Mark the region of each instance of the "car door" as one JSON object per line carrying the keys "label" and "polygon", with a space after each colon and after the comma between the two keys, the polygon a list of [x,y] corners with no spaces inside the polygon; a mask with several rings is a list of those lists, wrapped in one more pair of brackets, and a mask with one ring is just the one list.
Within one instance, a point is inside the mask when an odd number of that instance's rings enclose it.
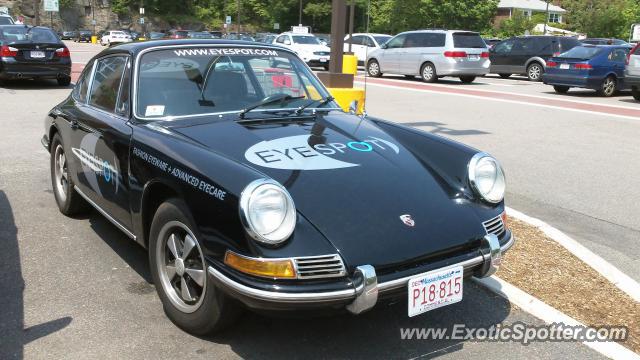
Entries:
{"label": "car door", "polygon": [[617,78],[619,79],[620,85],[622,85],[622,80],[624,77],[624,72],[626,60],[628,54],[630,50],[628,49],[618,48],[612,50],[608,58],[609,62],[615,73]]}
{"label": "car door", "polygon": [[132,129],[128,122],[129,118],[129,95],[131,72],[130,58],[126,55],[109,55],[96,60],[93,69],[85,104],[77,107],[77,111],[73,114],[75,123],[72,127],[71,149],[74,159],[76,184],[80,191],[88,200],[93,202],[126,231],[131,230],[131,223],[128,180],[129,148]]}
{"label": "car door", "polygon": [[511,38],[497,43],[490,49],[491,73],[502,73],[511,74],[511,68],[509,62],[509,57],[513,48],[516,39]]}
{"label": "car door", "polygon": [[527,62],[532,56],[539,55],[535,50],[535,38],[531,37],[524,38],[516,38],[511,52],[506,60],[506,64],[509,68],[509,73],[522,74],[526,73],[526,68]]}
{"label": "car door", "polygon": [[404,47],[404,43],[406,39],[408,34],[400,34],[390,40],[386,44],[379,59],[380,67],[382,72],[389,73],[399,73],[401,57],[407,51]]}
{"label": "car door", "polygon": [[422,64],[427,61],[433,63],[436,67],[436,72],[441,63],[440,59],[443,55],[446,41],[446,34],[439,32],[421,32],[409,34],[404,45],[406,52],[401,58],[400,62],[402,74],[412,75],[419,74]]}

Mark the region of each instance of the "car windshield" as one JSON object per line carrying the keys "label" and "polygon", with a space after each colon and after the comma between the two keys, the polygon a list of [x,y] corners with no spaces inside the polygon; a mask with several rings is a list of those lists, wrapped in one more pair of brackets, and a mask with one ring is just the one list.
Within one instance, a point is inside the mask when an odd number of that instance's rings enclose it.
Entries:
{"label": "car windshield", "polygon": [[291,109],[306,105],[312,100],[319,100],[328,96],[326,90],[298,57],[288,52],[273,49],[249,47],[204,47],[191,47],[155,50],[142,55],[139,62],[137,86],[136,114],[138,118],[151,120],[161,118],[168,119],[184,116],[196,116],[224,112],[238,112],[267,98],[291,96],[286,100],[261,107],[257,110]]}
{"label": "car windshield", "polygon": [[292,35],[293,41],[294,43],[299,44],[321,44],[318,38],[314,36],[298,36],[294,35],[293,37]]}
{"label": "car windshield", "polygon": [[573,48],[568,51],[561,54],[557,57],[564,58],[590,59],[599,53],[603,49],[596,47],[591,46],[589,47],[582,46],[578,46]]}
{"label": "car windshield", "polygon": [[127,35],[123,32],[119,31],[112,31],[111,34],[112,35],[122,36]]}
{"label": "car windshield", "polygon": [[28,42],[51,43],[59,43],[57,36],[51,30],[43,28],[33,28],[25,27],[19,26],[21,27],[8,27],[1,29],[2,33],[2,38],[9,42]]}
{"label": "car windshield", "polygon": [[390,39],[393,37],[391,36],[374,36],[374,38],[379,45],[381,45],[385,43]]}
{"label": "car windshield", "polygon": [[459,32],[452,35],[455,48],[486,48],[486,44],[479,35],[480,34],[469,32]]}
{"label": "car windshield", "polygon": [[0,25],[9,25],[13,24],[12,18],[4,16],[0,16]]}

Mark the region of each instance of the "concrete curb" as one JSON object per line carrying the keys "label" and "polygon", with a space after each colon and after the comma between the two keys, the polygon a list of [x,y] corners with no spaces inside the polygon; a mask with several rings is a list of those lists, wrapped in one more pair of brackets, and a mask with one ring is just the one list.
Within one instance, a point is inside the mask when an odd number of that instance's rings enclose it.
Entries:
{"label": "concrete curb", "polygon": [[605,260],[559,230],[541,220],[531,217],[511,208],[506,207],[508,215],[538,228],[549,237],[561,245],[578,258],[588,265],[637,302],[640,302],[640,285],[633,279],[616,268]]}
{"label": "concrete curb", "polygon": [[[471,278],[476,282],[508,300],[511,303],[519,307],[526,312],[540,319],[548,324],[557,323],[561,323],[571,326],[586,326],[578,321],[519,289],[503,280],[494,276],[487,278]],[[617,343],[613,342],[583,341],[584,344],[595,351],[611,359],[630,359],[640,360],[640,356],[632,351]]]}

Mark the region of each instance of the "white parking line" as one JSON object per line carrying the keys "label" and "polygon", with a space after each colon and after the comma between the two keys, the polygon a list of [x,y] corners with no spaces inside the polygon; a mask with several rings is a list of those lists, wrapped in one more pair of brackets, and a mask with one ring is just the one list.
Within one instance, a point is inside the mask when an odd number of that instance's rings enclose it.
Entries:
{"label": "white parking line", "polygon": [[[474,91],[499,95],[516,95],[547,100],[559,100],[572,103],[590,105],[595,105],[607,107],[636,110],[640,109],[640,106],[636,107],[632,106],[615,105],[597,102],[591,102],[572,99],[565,96],[560,97],[556,96],[550,96],[527,94],[481,89],[467,87],[464,89]],[[452,86],[447,84],[428,83],[430,84],[416,83],[421,85],[448,88]],[[402,84],[403,79],[383,78],[381,80],[389,80]],[[354,81],[364,83],[364,79],[357,79]],[[539,85],[548,86],[541,83],[534,83]],[[498,85],[498,83],[491,82],[492,85]],[[367,82],[367,85],[371,85],[371,82]],[[524,86],[522,85],[510,85],[513,86]],[[392,87],[397,85],[388,85]],[[381,85],[380,83],[375,85]]]}
{"label": "white parking line", "polygon": [[[436,90],[407,88],[401,86],[382,84],[367,82],[367,86],[381,87],[416,92],[426,92],[443,95],[458,96],[478,99],[484,101],[492,101],[509,103],[521,105],[532,106],[568,111],[584,113],[592,115],[598,115],[629,120],[639,121],[640,117],[614,114],[571,108],[522,101],[505,99],[488,97],[479,95],[475,95],[456,93],[444,93]],[[499,92],[494,92],[497,94],[511,94],[513,93]],[[364,81],[356,80],[355,83],[364,84]],[[637,110],[637,108],[626,108],[629,109]],[[550,98],[540,97],[546,100]],[[588,103],[584,103],[582,104],[595,105]],[[613,108],[617,106],[609,106]]]}
{"label": "white parking line", "polygon": [[[547,324],[558,323],[562,323],[569,326],[577,326],[586,327],[584,324],[554,308],[505,281],[495,276],[492,277],[479,279],[473,278],[474,281],[484,286],[493,292],[503,297],[520,308],[524,311],[538,318]],[[584,341],[583,344],[603,355],[612,359],[640,359],[640,355],[615,342]]]}

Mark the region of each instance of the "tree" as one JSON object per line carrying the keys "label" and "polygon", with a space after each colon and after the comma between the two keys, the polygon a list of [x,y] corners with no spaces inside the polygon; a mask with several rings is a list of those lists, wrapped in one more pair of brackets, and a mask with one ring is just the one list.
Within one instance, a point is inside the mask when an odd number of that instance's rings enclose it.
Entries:
{"label": "tree", "polygon": [[507,38],[513,36],[524,35],[526,31],[531,31],[536,24],[536,21],[532,19],[527,16],[521,11],[516,10],[512,14],[511,18],[502,21],[498,27],[497,33],[496,35],[501,38]]}
{"label": "tree", "polygon": [[324,2],[319,3],[308,3],[304,8],[303,13],[308,16],[312,18],[312,29],[315,29],[318,18],[325,18],[332,13],[332,7],[330,3]]}
{"label": "tree", "polygon": [[461,29],[483,31],[491,28],[491,22],[497,11],[498,0],[371,0],[371,27],[373,31],[397,33],[403,31],[424,28],[438,28]]}
{"label": "tree", "polygon": [[636,0],[563,0],[562,5],[567,11],[564,18],[569,28],[575,31],[586,34],[590,37],[598,37],[627,39],[629,36],[630,27],[632,23],[636,22],[640,14],[640,6]]}

